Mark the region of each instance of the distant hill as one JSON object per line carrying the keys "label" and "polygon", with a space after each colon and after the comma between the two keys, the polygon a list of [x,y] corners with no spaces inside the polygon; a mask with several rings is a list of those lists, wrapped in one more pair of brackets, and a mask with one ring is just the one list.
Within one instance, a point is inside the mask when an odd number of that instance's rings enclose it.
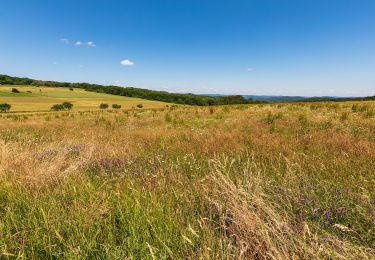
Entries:
{"label": "distant hill", "polygon": [[109,86],[105,86],[96,84],[82,83],[74,83],[50,81],[34,80],[34,79],[14,77],[6,75],[0,75],[0,84],[5,85],[23,85],[51,87],[78,88],[93,92],[102,93],[121,96],[132,97],[165,102],[181,104],[203,106],[218,105],[241,104],[246,104],[257,103],[256,101],[244,97],[240,95],[215,97],[211,96],[206,96],[191,94],[185,94],[173,93],[129,87]]}
{"label": "distant hill", "polygon": [[238,104],[249,104],[269,102],[305,102],[328,101],[336,101],[375,100],[375,96],[367,97],[337,98],[339,97],[314,97],[292,96],[285,96],[237,95],[206,94],[204,95],[172,93],[131,87],[107,86],[95,84],[83,83],[74,83],[50,81],[37,80],[26,78],[14,77],[6,75],[0,75],[0,84],[5,85],[21,85],[40,86],[55,87],[76,88],[80,88],[88,91],[128,97],[132,97],[165,102],[181,104],[203,106],[219,105]]}
{"label": "distant hill", "polygon": [[[241,95],[244,97],[248,99],[252,99],[262,102],[325,102],[346,101],[362,101],[375,100],[375,96],[361,97],[333,97],[327,96],[319,97],[315,97],[293,96],[289,96],[257,95]],[[216,94],[204,94],[204,96],[208,96],[217,97],[224,96],[226,95]]]}

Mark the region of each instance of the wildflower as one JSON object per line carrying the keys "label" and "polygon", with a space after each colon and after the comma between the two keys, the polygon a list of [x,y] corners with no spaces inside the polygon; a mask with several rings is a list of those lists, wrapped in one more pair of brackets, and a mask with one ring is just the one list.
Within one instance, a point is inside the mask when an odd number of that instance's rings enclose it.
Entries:
{"label": "wildflower", "polygon": [[324,223],[326,224],[324,225],[328,225],[329,221],[330,217],[331,219],[331,214],[329,211],[326,215],[326,219]]}
{"label": "wildflower", "polygon": [[328,239],[326,235],[323,236],[323,240],[325,243]]}

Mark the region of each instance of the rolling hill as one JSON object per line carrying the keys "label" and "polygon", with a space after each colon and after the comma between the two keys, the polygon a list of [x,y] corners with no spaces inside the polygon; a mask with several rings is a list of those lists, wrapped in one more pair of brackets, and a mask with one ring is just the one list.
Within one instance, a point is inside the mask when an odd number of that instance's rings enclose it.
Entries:
{"label": "rolling hill", "polygon": [[[129,97],[119,96],[86,91],[82,89],[76,88],[72,90],[68,88],[42,87],[20,85],[0,85],[0,103],[9,103],[12,107],[11,111],[19,112],[24,111],[49,111],[52,105],[67,101],[73,104],[73,110],[86,110],[99,109],[99,105],[102,103],[107,103],[111,106],[113,104],[118,104],[125,108],[129,109],[141,103],[146,108],[156,108],[165,107],[168,103],[161,102]],[[21,93],[12,93],[12,88],[18,89]]]}

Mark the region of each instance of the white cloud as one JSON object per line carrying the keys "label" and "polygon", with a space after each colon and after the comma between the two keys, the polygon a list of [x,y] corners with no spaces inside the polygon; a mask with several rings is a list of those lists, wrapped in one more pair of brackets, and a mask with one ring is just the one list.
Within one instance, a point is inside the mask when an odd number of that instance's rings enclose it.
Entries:
{"label": "white cloud", "polygon": [[81,46],[83,43],[80,41],[76,41],[75,45],[77,46]]}
{"label": "white cloud", "polygon": [[59,40],[62,42],[62,43],[67,45],[70,44],[70,40],[66,38],[63,38]]}
{"label": "white cloud", "polygon": [[130,59],[126,59],[121,61],[121,65],[126,66],[133,66],[134,64],[134,62],[129,60]]}
{"label": "white cloud", "polygon": [[96,45],[93,41],[89,41],[85,44],[89,47],[96,47]]}

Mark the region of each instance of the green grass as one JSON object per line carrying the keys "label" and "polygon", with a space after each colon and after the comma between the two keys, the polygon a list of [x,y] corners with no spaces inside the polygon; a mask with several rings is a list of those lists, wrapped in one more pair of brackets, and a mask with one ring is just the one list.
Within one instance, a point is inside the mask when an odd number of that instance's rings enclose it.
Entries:
{"label": "green grass", "polygon": [[352,111],[353,103],[275,104],[214,107],[172,107],[159,109],[91,111],[79,112],[12,114],[0,114],[0,258],[6,256],[31,259],[59,258],[80,259],[268,259],[373,259],[375,254],[375,116],[367,113],[375,108],[375,102],[360,103],[367,108]]}
{"label": "green grass", "polygon": [[[12,105],[11,112],[30,111],[49,111],[52,105],[68,101],[74,104],[73,111],[92,110],[98,109],[100,103],[108,103],[110,106],[115,103],[120,105],[125,109],[130,109],[138,104],[143,104],[143,108],[158,108],[165,107],[168,103],[147,100],[136,98],[125,97],[105,94],[90,92],[85,91],[81,89],[75,89],[71,91],[67,88],[59,88],[24,86],[14,86],[0,85],[0,103],[8,103]],[[11,88],[16,88],[22,93],[12,93]]]}

